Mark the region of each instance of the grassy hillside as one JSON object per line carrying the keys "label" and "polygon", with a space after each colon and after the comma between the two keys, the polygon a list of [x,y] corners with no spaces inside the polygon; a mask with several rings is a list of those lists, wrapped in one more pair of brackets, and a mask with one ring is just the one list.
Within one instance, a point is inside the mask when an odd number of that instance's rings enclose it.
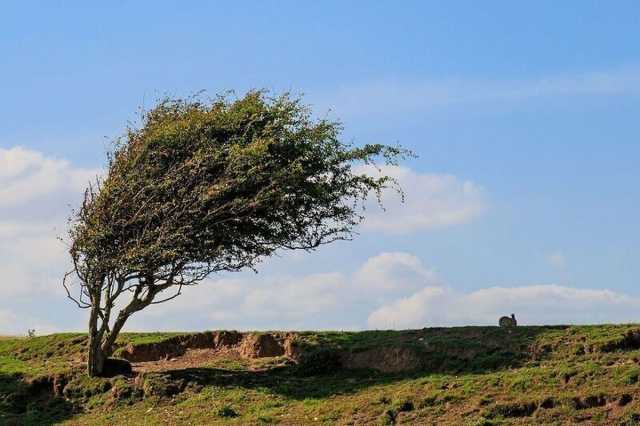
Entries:
{"label": "grassy hillside", "polygon": [[[0,424],[68,424],[73,425],[138,424],[291,424],[404,424],[447,425],[571,424],[640,425],[640,325],[571,327],[519,327],[511,332],[493,327],[437,328],[399,332],[373,331],[354,333],[332,332],[287,333],[288,356],[251,357],[239,346],[191,349],[164,358],[134,363],[134,375],[91,379],[83,374],[83,353],[86,337],[80,334],[61,334],[40,337],[0,339]],[[122,357],[134,352],[158,355],[163,349],[207,339],[207,334],[195,339],[175,333],[123,335],[119,343]]]}

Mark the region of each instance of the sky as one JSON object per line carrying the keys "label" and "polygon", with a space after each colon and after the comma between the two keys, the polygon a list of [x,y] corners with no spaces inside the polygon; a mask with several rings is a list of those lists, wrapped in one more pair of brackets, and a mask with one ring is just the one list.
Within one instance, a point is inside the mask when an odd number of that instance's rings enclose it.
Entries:
{"label": "sky", "polygon": [[103,172],[110,143],[160,97],[258,89],[301,94],[317,116],[343,121],[345,142],[399,144],[413,150],[419,157],[383,171],[399,179],[408,197],[403,205],[392,193],[386,196],[387,211],[371,209],[355,241],[335,243],[313,253],[283,252],[259,265],[258,271],[215,275],[171,302],[152,307],[132,317],[128,330],[280,329],[376,329],[495,324],[501,315],[515,313],[521,324],[640,322],[639,302],[640,250],[640,131],[640,4],[636,1],[538,1],[534,2],[472,1],[337,2],[255,1],[214,2],[114,1],[98,5],[72,1],[8,2],[0,6],[0,258],[0,334],[46,333],[86,328],[87,315],[66,298],[60,281],[70,265],[64,241],[68,217],[77,205],[88,182]]}

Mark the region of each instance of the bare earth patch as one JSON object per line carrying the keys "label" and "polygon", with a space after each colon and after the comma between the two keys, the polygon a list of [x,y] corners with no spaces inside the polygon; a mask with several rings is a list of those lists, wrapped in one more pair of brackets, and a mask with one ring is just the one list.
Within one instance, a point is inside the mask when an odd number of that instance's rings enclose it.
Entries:
{"label": "bare earth patch", "polygon": [[242,358],[238,352],[234,350],[202,349],[187,349],[183,355],[154,361],[138,362],[132,363],[134,372],[142,373],[147,372],[158,372],[174,370],[179,370],[191,368],[198,368],[211,366],[222,360],[226,361],[233,360],[241,360]]}

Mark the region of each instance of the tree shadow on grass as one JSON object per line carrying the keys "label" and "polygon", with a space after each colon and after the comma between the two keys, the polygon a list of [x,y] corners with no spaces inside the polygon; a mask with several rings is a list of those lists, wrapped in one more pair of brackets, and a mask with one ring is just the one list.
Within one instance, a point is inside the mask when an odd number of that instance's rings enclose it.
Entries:
{"label": "tree shadow on grass", "polygon": [[45,381],[27,382],[22,374],[10,374],[0,373],[0,425],[40,425],[45,426],[52,425],[72,417],[74,413],[74,407],[62,397],[54,396],[51,384]]}
{"label": "tree shadow on grass", "polygon": [[259,371],[247,371],[227,370],[215,368],[192,368],[181,370],[168,371],[161,374],[168,378],[170,382],[180,382],[191,383],[203,386],[234,387],[256,390],[263,390],[295,399],[302,400],[309,398],[324,398],[330,396],[353,393],[371,386],[390,383],[400,380],[424,376],[425,372],[416,372],[400,374],[383,374],[369,370],[339,371],[332,374],[327,374],[308,376],[300,376],[294,367],[282,367]]}
{"label": "tree shadow on grass", "polygon": [[[354,393],[369,387],[430,376],[434,374],[457,375],[488,373],[513,368],[544,359],[547,354],[537,338],[543,333],[563,332],[567,327],[526,327],[509,331],[495,327],[468,327],[418,330],[402,333],[402,340],[393,340],[393,336],[386,335],[387,341],[375,339],[375,335],[369,336],[375,344],[368,349],[363,345],[355,351],[371,351],[373,357],[387,344],[393,347],[410,348],[420,355],[420,367],[411,371],[384,374],[370,369],[351,370],[341,369],[336,363],[336,351],[344,355],[344,348],[323,348],[324,355],[314,359],[315,365],[288,365],[256,371],[238,370],[228,370],[221,368],[192,368],[167,371],[161,374],[170,382],[192,383],[203,386],[238,387],[249,389],[262,389],[294,399],[321,398],[337,395]],[[380,337],[384,337],[386,332],[380,332]]]}

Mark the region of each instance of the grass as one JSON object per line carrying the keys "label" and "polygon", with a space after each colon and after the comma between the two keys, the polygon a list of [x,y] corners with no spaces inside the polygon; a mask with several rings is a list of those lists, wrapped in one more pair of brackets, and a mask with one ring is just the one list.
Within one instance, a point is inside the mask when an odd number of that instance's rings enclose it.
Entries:
{"label": "grass", "polygon": [[[333,349],[355,353],[380,350],[384,347],[410,347],[420,352],[425,367],[418,371],[383,374],[370,370],[337,370],[329,373],[309,375],[295,366],[278,359],[240,360],[236,358],[221,358],[197,368],[145,374],[138,378],[89,379],[79,367],[85,342],[82,334],[59,334],[41,337],[0,339],[0,424],[138,425],[209,424],[265,425],[346,424],[436,424],[441,425],[640,424],[640,342],[629,338],[627,333],[640,329],[636,324],[568,327],[519,327],[511,333],[492,327],[435,328],[409,331],[325,332],[303,332],[298,335],[298,342],[308,350]],[[159,343],[181,333],[123,334],[119,344]],[[37,384],[39,379],[53,375],[64,376],[64,390],[57,396]]]}
{"label": "grass", "polygon": [[158,343],[176,336],[184,335],[190,333],[178,332],[156,332],[154,333],[122,333],[118,338],[117,343],[123,346],[130,343],[136,345],[154,343]]}

